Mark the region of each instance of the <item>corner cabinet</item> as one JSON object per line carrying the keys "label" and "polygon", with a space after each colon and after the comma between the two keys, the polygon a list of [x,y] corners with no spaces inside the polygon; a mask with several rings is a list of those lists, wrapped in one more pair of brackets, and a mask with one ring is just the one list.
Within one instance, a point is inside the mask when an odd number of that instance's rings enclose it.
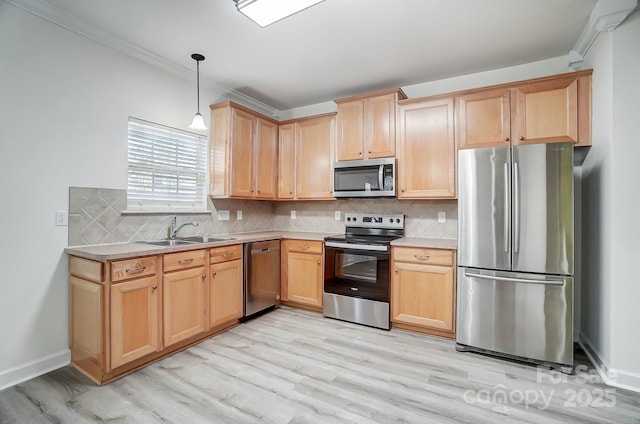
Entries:
{"label": "corner cabinet", "polygon": [[475,90],[456,97],[457,141],[458,149],[507,146],[513,144],[527,144],[571,141],[576,146],[586,146],[591,144],[591,77],[592,71],[588,70],[516,83]]}
{"label": "corner cabinet", "polygon": [[289,200],[333,200],[332,189],[332,165],[335,124],[335,114],[329,114],[283,123],[279,129],[279,162],[278,199]]}
{"label": "corner cabinet", "polygon": [[231,102],[225,102],[211,106],[211,126],[210,167],[211,171],[210,186],[210,194],[214,197],[226,197],[252,199],[275,199],[277,183],[278,143],[278,122]]}
{"label": "corner cabinet", "polygon": [[323,242],[319,241],[287,239],[281,242],[281,300],[286,304],[316,311],[321,311],[324,280],[324,259]]}
{"label": "corner cabinet", "polygon": [[456,300],[455,269],[455,252],[451,250],[401,247],[392,247],[391,316],[392,326],[448,338],[455,338],[455,304]]}
{"label": "corner cabinet", "polygon": [[399,102],[398,109],[398,183],[397,198],[402,199],[450,199],[456,197],[456,150],[454,136],[454,103],[453,98],[445,98],[406,100]]}
{"label": "corner cabinet", "polygon": [[394,157],[396,153],[396,105],[398,100],[405,99],[406,95],[399,89],[391,90],[337,100],[336,131],[336,156],[338,161],[342,161]]}

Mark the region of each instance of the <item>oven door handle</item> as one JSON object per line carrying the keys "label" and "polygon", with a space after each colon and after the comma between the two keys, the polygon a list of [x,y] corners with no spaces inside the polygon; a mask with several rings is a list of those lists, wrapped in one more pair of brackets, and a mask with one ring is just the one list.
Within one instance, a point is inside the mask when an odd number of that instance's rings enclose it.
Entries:
{"label": "oven door handle", "polygon": [[345,243],[326,241],[325,243],[325,247],[338,248],[355,250],[374,251],[380,251],[384,252],[388,251],[388,246],[380,245],[371,245],[361,244]]}

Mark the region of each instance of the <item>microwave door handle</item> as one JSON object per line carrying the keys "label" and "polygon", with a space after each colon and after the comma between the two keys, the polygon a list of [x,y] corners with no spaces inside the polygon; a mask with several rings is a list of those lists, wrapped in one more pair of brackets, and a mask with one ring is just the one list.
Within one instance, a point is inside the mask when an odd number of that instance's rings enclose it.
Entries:
{"label": "microwave door handle", "polygon": [[379,190],[382,191],[383,191],[384,187],[383,182],[384,184],[383,177],[384,165],[379,165],[378,178],[379,186]]}

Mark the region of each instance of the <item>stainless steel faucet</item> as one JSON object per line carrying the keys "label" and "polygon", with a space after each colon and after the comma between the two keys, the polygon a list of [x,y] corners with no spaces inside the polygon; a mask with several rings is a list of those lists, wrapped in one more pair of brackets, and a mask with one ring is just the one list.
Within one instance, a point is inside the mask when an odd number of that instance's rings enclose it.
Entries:
{"label": "stainless steel faucet", "polygon": [[171,220],[171,230],[170,228],[171,233],[169,238],[173,240],[175,240],[176,237],[179,231],[184,227],[188,225],[194,226],[196,227],[199,225],[198,222],[194,221],[184,223],[179,226],[177,226],[177,217],[173,216]]}

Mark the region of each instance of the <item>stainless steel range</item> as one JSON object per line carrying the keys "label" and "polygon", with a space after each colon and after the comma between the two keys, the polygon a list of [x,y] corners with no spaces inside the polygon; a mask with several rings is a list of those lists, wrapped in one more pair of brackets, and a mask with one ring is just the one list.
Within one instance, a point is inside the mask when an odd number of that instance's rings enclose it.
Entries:
{"label": "stainless steel range", "polygon": [[404,236],[404,215],[357,214],[349,213],[345,215],[346,230],[344,235],[325,238],[325,275],[323,299],[323,315],[329,317],[383,329],[390,329],[390,310],[389,306],[390,286],[390,242]]}

